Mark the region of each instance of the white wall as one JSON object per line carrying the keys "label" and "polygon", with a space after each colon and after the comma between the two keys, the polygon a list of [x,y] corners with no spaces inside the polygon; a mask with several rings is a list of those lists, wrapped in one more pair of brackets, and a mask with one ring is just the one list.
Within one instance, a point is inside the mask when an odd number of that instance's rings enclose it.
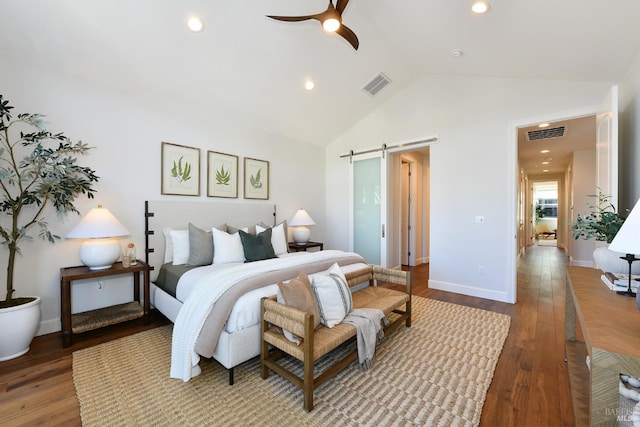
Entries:
{"label": "white wall", "polygon": [[621,111],[620,118],[621,124],[619,128],[621,133],[619,141],[619,166],[622,172],[619,181],[620,192],[619,197],[619,211],[623,213],[625,209],[631,209],[640,197],[640,79],[640,50],[636,55],[634,61],[630,67],[623,82],[621,93]]}
{"label": "white wall", "polygon": [[[509,288],[515,280],[514,267],[507,262],[515,252],[516,176],[515,142],[513,123],[536,117],[558,117],[560,113],[582,109],[593,109],[601,103],[610,87],[609,83],[588,83],[471,77],[426,76],[410,85],[380,108],[356,124],[326,149],[326,188],[331,189],[339,188],[348,182],[348,160],[338,157],[352,149],[356,151],[435,135],[439,135],[440,142],[431,146],[430,167],[430,287],[504,301],[509,300]],[[332,232],[326,237],[330,246],[348,249],[350,229],[348,211],[348,192],[327,191],[326,225]],[[474,224],[475,215],[485,216],[485,224]],[[479,274],[478,266],[484,267],[484,275]]]}
{"label": "white wall", "polygon": [[[206,197],[206,150],[213,150],[240,156],[240,172],[244,156],[270,161],[270,199],[264,203],[277,204],[278,220],[290,219],[298,208],[304,207],[318,224],[312,228],[312,239],[325,241],[324,172],[323,148],[306,145],[252,128],[239,117],[226,117],[217,113],[199,111],[197,107],[176,104],[170,99],[134,99],[125,94],[66,76],[53,74],[44,69],[4,61],[0,70],[0,80],[5,82],[2,94],[15,107],[14,112],[41,113],[47,115],[52,131],[63,132],[73,140],[81,140],[96,148],[82,163],[95,169],[100,178],[95,201],[80,197],[76,205],[83,214],[99,203],[108,208],[132,233],[122,242],[133,241],[138,248],[138,257],[144,258],[144,200],[193,200],[193,197],[160,196],[160,148],[163,141],[201,148],[201,201],[223,201]],[[81,264],[78,255],[79,241],[62,241],[53,246],[35,238],[34,242],[23,245],[23,255],[16,263],[17,295],[39,295],[43,298],[40,334],[60,330],[59,267]],[[125,300],[133,293],[130,288],[131,278],[121,278],[106,281],[106,290],[98,291],[96,282],[73,285],[73,312],[82,311]],[[52,231],[63,236],[81,219],[74,215],[61,220],[51,211],[47,216]],[[0,265],[3,288],[7,259],[3,249]],[[243,201],[242,180],[237,201]]]}
{"label": "white wall", "polygon": [[[588,197],[588,195],[594,195],[596,186],[596,178],[594,173],[596,162],[596,150],[582,150],[574,152],[572,165],[573,175],[573,185],[574,215],[570,223],[575,224],[578,214],[585,215],[590,212],[589,204],[597,202],[593,197]],[[595,248],[595,240],[591,239],[589,240],[579,239],[574,241],[569,253],[571,260],[571,265],[586,267],[593,267],[593,252]]]}

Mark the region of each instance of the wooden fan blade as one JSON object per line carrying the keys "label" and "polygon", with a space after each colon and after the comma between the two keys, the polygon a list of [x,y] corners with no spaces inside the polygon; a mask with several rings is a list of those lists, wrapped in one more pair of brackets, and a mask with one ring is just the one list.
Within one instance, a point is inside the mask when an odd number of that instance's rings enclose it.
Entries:
{"label": "wooden fan blade", "polygon": [[296,22],[303,21],[311,19],[315,19],[319,20],[319,17],[323,14],[314,14],[316,15],[300,16],[277,16],[267,15],[267,17],[272,19],[289,22]]}
{"label": "wooden fan blade", "polygon": [[349,0],[338,0],[337,2],[336,9],[339,14],[342,15],[343,12],[349,2]]}
{"label": "wooden fan blade", "polygon": [[353,46],[355,50],[357,50],[359,46],[359,41],[355,33],[350,29],[344,25],[341,25],[335,32],[346,40]]}

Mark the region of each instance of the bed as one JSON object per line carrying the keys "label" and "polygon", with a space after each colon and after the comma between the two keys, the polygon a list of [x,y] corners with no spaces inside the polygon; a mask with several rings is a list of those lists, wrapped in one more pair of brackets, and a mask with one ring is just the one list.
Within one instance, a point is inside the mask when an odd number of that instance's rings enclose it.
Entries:
{"label": "bed", "polygon": [[[229,371],[229,384],[234,382],[234,367],[260,354],[260,298],[276,295],[277,283],[295,277],[302,271],[311,274],[318,274],[337,263],[345,274],[368,267],[363,259],[355,253],[339,251],[306,252],[288,253],[286,221],[277,222],[276,207],[271,204],[255,202],[188,202],[146,201],[145,206],[145,254],[147,263],[151,266],[150,304],[174,323],[171,376],[186,381],[199,374],[198,363],[200,356],[215,359]],[[258,232],[263,239],[269,233],[276,258],[258,260],[248,263],[238,257],[238,236],[254,241]],[[210,256],[206,249],[207,239],[213,243],[212,262],[206,263]]]}

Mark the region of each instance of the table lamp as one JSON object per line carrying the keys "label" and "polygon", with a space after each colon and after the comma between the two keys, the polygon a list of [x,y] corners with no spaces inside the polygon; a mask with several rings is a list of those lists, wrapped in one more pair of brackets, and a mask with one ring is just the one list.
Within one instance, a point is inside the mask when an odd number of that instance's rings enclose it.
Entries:
{"label": "table lamp", "polygon": [[292,236],[295,242],[299,244],[305,244],[309,241],[310,235],[310,229],[306,226],[315,225],[315,222],[305,210],[301,208],[296,213],[287,225],[295,227],[292,233]]}
{"label": "table lamp", "polygon": [[68,238],[80,238],[87,239],[81,244],[79,253],[81,261],[91,270],[100,270],[110,268],[120,255],[121,249],[117,240],[113,238],[130,234],[128,230],[122,225],[110,211],[99,205],[98,207],[90,210],[84,217],[66,236]]}
{"label": "table lamp", "polygon": [[638,201],[615,236],[609,247],[609,249],[615,252],[625,253],[626,255],[620,258],[627,261],[629,265],[628,290],[623,291],[617,291],[618,294],[635,297],[636,295],[631,289],[632,263],[639,259],[634,254],[640,254],[640,199]]}

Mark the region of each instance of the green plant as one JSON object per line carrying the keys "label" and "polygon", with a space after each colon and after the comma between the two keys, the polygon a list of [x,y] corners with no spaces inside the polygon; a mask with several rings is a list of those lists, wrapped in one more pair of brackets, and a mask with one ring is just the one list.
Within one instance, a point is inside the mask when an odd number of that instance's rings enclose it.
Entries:
{"label": "green plant", "polygon": [[191,175],[191,167],[190,163],[186,162],[185,161],[184,168],[182,163],[183,157],[181,156],[176,164],[175,160],[172,167],[171,172],[172,177],[177,179],[181,183],[186,181],[191,178],[190,173]]}
{"label": "green plant", "polygon": [[80,213],[73,204],[79,194],[85,194],[90,198],[94,198],[92,183],[99,180],[92,169],[78,165],[76,155],[86,155],[91,148],[81,142],[72,143],[63,133],[52,133],[46,129],[46,124],[41,114],[20,114],[13,121],[11,113],[12,106],[0,94],[0,212],[10,220],[0,224],[0,244],[8,247],[8,259],[6,281],[6,296],[4,301],[0,301],[0,308],[16,306],[30,301],[34,298],[14,298],[14,271],[16,255],[20,253],[20,242],[32,239],[27,233],[31,227],[38,225],[40,229],[39,237],[52,243],[60,237],[51,233],[45,220],[42,216],[46,206],[52,204],[60,215],[70,212]]}
{"label": "green plant", "polygon": [[228,169],[226,172],[224,169],[224,165],[222,165],[220,170],[216,170],[216,183],[220,185],[229,185],[229,184],[231,177]]}
{"label": "green plant", "polygon": [[254,175],[256,176],[252,175],[250,177],[250,182],[251,186],[255,189],[259,189],[262,188],[261,175],[261,169],[258,169],[257,173]]}
{"label": "green plant", "polygon": [[544,210],[540,204],[536,202],[535,211],[536,221],[541,219],[544,218],[545,214]]}
{"label": "green plant", "polygon": [[611,197],[600,192],[596,195],[588,195],[588,197],[592,197],[596,199],[598,203],[588,203],[588,207],[592,210],[589,214],[585,215],[578,214],[576,223],[571,227],[574,234],[574,239],[582,238],[587,240],[593,238],[598,241],[605,241],[610,244],[624,222],[626,217],[616,212],[615,208],[609,200]]}

